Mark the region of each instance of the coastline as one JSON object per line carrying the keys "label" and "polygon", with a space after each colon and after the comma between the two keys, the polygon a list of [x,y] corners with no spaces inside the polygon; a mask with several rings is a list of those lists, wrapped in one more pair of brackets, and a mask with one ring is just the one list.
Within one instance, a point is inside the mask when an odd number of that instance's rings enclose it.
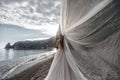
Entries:
{"label": "coastline", "polygon": [[50,51],[50,52],[40,55],[42,54],[40,54],[29,56],[14,60],[3,61],[1,62],[0,63],[1,64],[3,65],[0,65],[0,79],[3,80],[17,80],[15,79],[20,80],[35,80],[40,79],[38,80],[43,80],[47,74],[53,59],[53,57],[55,53],[55,51]]}

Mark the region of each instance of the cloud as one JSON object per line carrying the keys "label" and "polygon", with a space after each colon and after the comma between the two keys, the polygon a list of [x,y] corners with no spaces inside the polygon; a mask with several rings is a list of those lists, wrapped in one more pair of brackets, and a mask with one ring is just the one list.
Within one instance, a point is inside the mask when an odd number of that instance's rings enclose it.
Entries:
{"label": "cloud", "polygon": [[58,24],[59,24],[60,7],[60,1],[58,0],[0,0],[0,23],[11,24],[19,25],[23,25],[24,27],[31,28],[34,26],[35,27],[41,26],[42,28],[45,25],[49,26],[50,24],[50,26],[54,24],[55,24],[54,26]]}

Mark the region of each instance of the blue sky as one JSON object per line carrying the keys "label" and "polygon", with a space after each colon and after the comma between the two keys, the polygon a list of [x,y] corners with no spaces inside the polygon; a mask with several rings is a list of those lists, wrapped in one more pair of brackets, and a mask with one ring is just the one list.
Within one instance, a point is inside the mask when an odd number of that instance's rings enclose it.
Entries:
{"label": "blue sky", "polygon": [[43,30],[46,32],[44,33],[51,34],[55,34],[57,30],[59,22],[60,8],[60,1],[58,0],[0,0],[0,23],[3,24],[7,24],[20,25],[22,27],[33,29],[38,29]]}

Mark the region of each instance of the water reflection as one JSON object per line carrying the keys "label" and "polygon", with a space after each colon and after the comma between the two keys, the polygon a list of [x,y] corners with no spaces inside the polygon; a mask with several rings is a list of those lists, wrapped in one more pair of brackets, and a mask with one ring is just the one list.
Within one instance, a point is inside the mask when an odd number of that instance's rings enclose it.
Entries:
{"label": "water reflection", "polygon": [[[5,57],[5,59],[9,59],[9,50],[5,50],[5,56],[4,57]],[[3,55],[4,55],[4,54]]]}
{"label": "water reflection", "polygon": [[5,60],[17,58],[30,55],[39,54],[40,54],[51,50],[17,50],[9,49],[11,50],[0,49],[0,61],[3,60]]}

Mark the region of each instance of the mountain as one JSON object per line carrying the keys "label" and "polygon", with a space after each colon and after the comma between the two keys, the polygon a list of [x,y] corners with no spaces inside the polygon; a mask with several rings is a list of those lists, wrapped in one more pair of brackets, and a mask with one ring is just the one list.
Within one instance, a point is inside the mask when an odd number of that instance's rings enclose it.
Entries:
{"label": "mountain", "polygon": [[12,46],[9,42],[5,47],[5,49],[12,49],[10,48],[17,50],[29,50],[33,49],[31,50],[36,49],[53,49],[53,48],[55,44],[55,39],[57,38],[54,37],[52,37],[47,39],[41,40],[29,41],[25,40],[27,41],[21,41],[15,42]]}
{"label": "mountain", "polygon": [[44,34],[43,31],[39,30],[27,29],[16,25],[6,24],[0,24],[0,48],[1,46],[5,47],[3,45],[7,44],[8,42],[13,43],[17,41],[19,41],[28,39],[43,38],[48,37],[51,35]]}

